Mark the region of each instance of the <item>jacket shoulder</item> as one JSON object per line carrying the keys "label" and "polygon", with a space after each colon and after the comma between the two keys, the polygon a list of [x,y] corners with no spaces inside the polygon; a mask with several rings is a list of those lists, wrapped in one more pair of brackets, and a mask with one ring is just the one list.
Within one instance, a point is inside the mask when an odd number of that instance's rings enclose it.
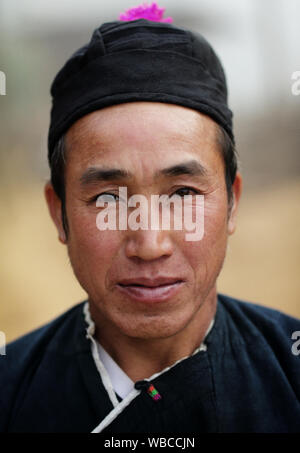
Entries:
{"label": "jacket shoulder", "polygon": [[243,300],[228,296],[223,294],[219,294],[219,300],[230,315],[233,320],[239,321],[240,324],[248,325],[249,329],[251,326],[253,332],[269,334],[267,332],[274,334],[275,336],[277,331],[281,335],[283,331],[288,333],[296,330],[300,330],[300,319],[297,318],[284,313],[280,310],[264,306],[257,303]]}
{"label": "jacket shoulder", "polygon": [[245,301],[220,294],[219,301],[224,309],[226,318],[226,325],[229,341],[237,349],[243,345],[242,349],[258,360],[264,361],[265,366],[276,367],[286,376],[300,398],[299,372],[300,374],[300,320],[275,309],[263,306],[256,303]]}
{"label": "jacket shoulder", "polygon": [[16,400],[20,400],[25,393],[31,379],[47,351],[51,350],[55,353],[59,353],[59,346],[64,345],[64,354],[72,353],[70,336],[70,332],[74,333],[74,324],[77,324],[79,318],[82,314],[82,309],[84,302],[76,305],[51,321],[11,342],[6,347],[6,354],[0,357],[0,432],[4,431],[14,407]]}

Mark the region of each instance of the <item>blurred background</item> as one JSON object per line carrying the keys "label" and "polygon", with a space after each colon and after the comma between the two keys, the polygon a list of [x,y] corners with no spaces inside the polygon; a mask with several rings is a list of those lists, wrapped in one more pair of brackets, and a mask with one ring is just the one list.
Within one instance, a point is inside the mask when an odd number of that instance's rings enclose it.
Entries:
{"label": "blurred background", "polygon": [[[228,252],[223,270],[218,281],[218,292],[275,308],[300,318],[300,178],[300,97],[292,94],[292,73],[300,70],[300,0],[184,0],[160,0],[159,5],[166,8],[165,16],[172,16],[176,25],[199,31],[209,40],[222,60],[228,79],[230,104],[235,116],[235,132],[244,187],[236,233],[230,238]],[[0,0],[0,70],[6,74],[6,95],[0,96],[0,153],[1,207],[0,326],[9,341],[51,319],[86,297],[73,275],[64,246],[58,242],[56,232],[49,217],[43,195],[43,186],[49,175],[47,163],[47,136],[51,103],[49,89],[54,76],[71,54],[90,39],[92,31],[102,23],[118,19],[119,13],[138,5],[140,1],[58,0]]]}

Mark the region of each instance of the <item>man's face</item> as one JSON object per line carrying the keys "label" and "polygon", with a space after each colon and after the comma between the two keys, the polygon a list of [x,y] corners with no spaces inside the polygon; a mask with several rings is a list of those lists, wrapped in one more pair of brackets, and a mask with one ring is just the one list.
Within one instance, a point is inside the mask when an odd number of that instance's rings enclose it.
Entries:
{"label": "man's face", "polygon": [[[234,211],[228,221],[228,204],[224,172],[224,164],[217,140],[217,125],[208,117],[188,108],[170,104],[143,102],[134,102],[109,107],[92,113],[78,120],[68,131],[66,137],[67,160],[65,176],[66,188],[66,211],[69,229],[66,241],[70,258],[76,277],[89,296],[92,310],[105,327],[126,336],[141,338],[159,338],[171,336],[188,327],[199,314],[201,308],[209,298],[215,298],[217,277],[221,269],[225,255],[228,235],[234,231]],[[186,241],[186,230],[115,230],[100,231],[96,225],[96,217],[102,208],[96,206],[97,197],[106,192],[112,201],[118,193],[119,187],[127,187],[128,198],[134,194],[144,195],[150,203],[151,195],[204,195],[204,237],[199,241]],[[155,289],[160,283],[158,277],[163,277],[168,288]],[[190,170],[196,168],[195,161],[205,169],[201,172]],[[104,179],[101,170],[121,170],[107,173]],[[190,209],[197,209],[194,196]],[[153,288],[138,287],[142,284]]]}

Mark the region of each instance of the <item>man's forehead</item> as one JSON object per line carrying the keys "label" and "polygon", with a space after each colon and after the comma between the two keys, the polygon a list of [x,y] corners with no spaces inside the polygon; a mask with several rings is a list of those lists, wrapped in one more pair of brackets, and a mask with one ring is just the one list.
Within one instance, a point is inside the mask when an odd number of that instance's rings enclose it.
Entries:
{"label": "man's forehead", "polygon": [[163,145],[164,140],[173,145],[185,142],[192,145],[197,141],[202,142],[215,142],[218,125],[209,117],[195,110],[178,105],[155,102],[131,102],[112,106],[93,112],[81,118],[66,132],[66,143],[68,148],[77,146],[86,148],[97,147],[109,143],[110,147],[124,145],[147,140],[150,144],[158,141]]}

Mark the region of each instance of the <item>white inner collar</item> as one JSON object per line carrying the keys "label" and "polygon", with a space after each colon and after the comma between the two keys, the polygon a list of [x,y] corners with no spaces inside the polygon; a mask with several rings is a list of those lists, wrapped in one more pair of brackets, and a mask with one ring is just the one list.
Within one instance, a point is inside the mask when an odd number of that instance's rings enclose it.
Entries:
{"label": "white inner collar", "polygon": [[[96,341],[99,357],[105,368],[108,374],[111,381],[112,386],[116,394],[120,396],[123,399],[133,390],[134,386],[134,382],[129,377],[119,366],[114,360],[99,343],[100,342]],[[214,320],[213,318],[207,330],[204,338],[200,348],[197,348],[192,355],[196,353],[200,349],[204,348],[204,341],[206,337],[211,330],[214,324]]]}
{"label": "white inner collar", "polygon": [[134,387],[134,383],[128,376],[105,350],[97,341],[97,345],[100,359],[106,369],[111,381],[113,387],[116,393],[123,399],[131,392]]}

